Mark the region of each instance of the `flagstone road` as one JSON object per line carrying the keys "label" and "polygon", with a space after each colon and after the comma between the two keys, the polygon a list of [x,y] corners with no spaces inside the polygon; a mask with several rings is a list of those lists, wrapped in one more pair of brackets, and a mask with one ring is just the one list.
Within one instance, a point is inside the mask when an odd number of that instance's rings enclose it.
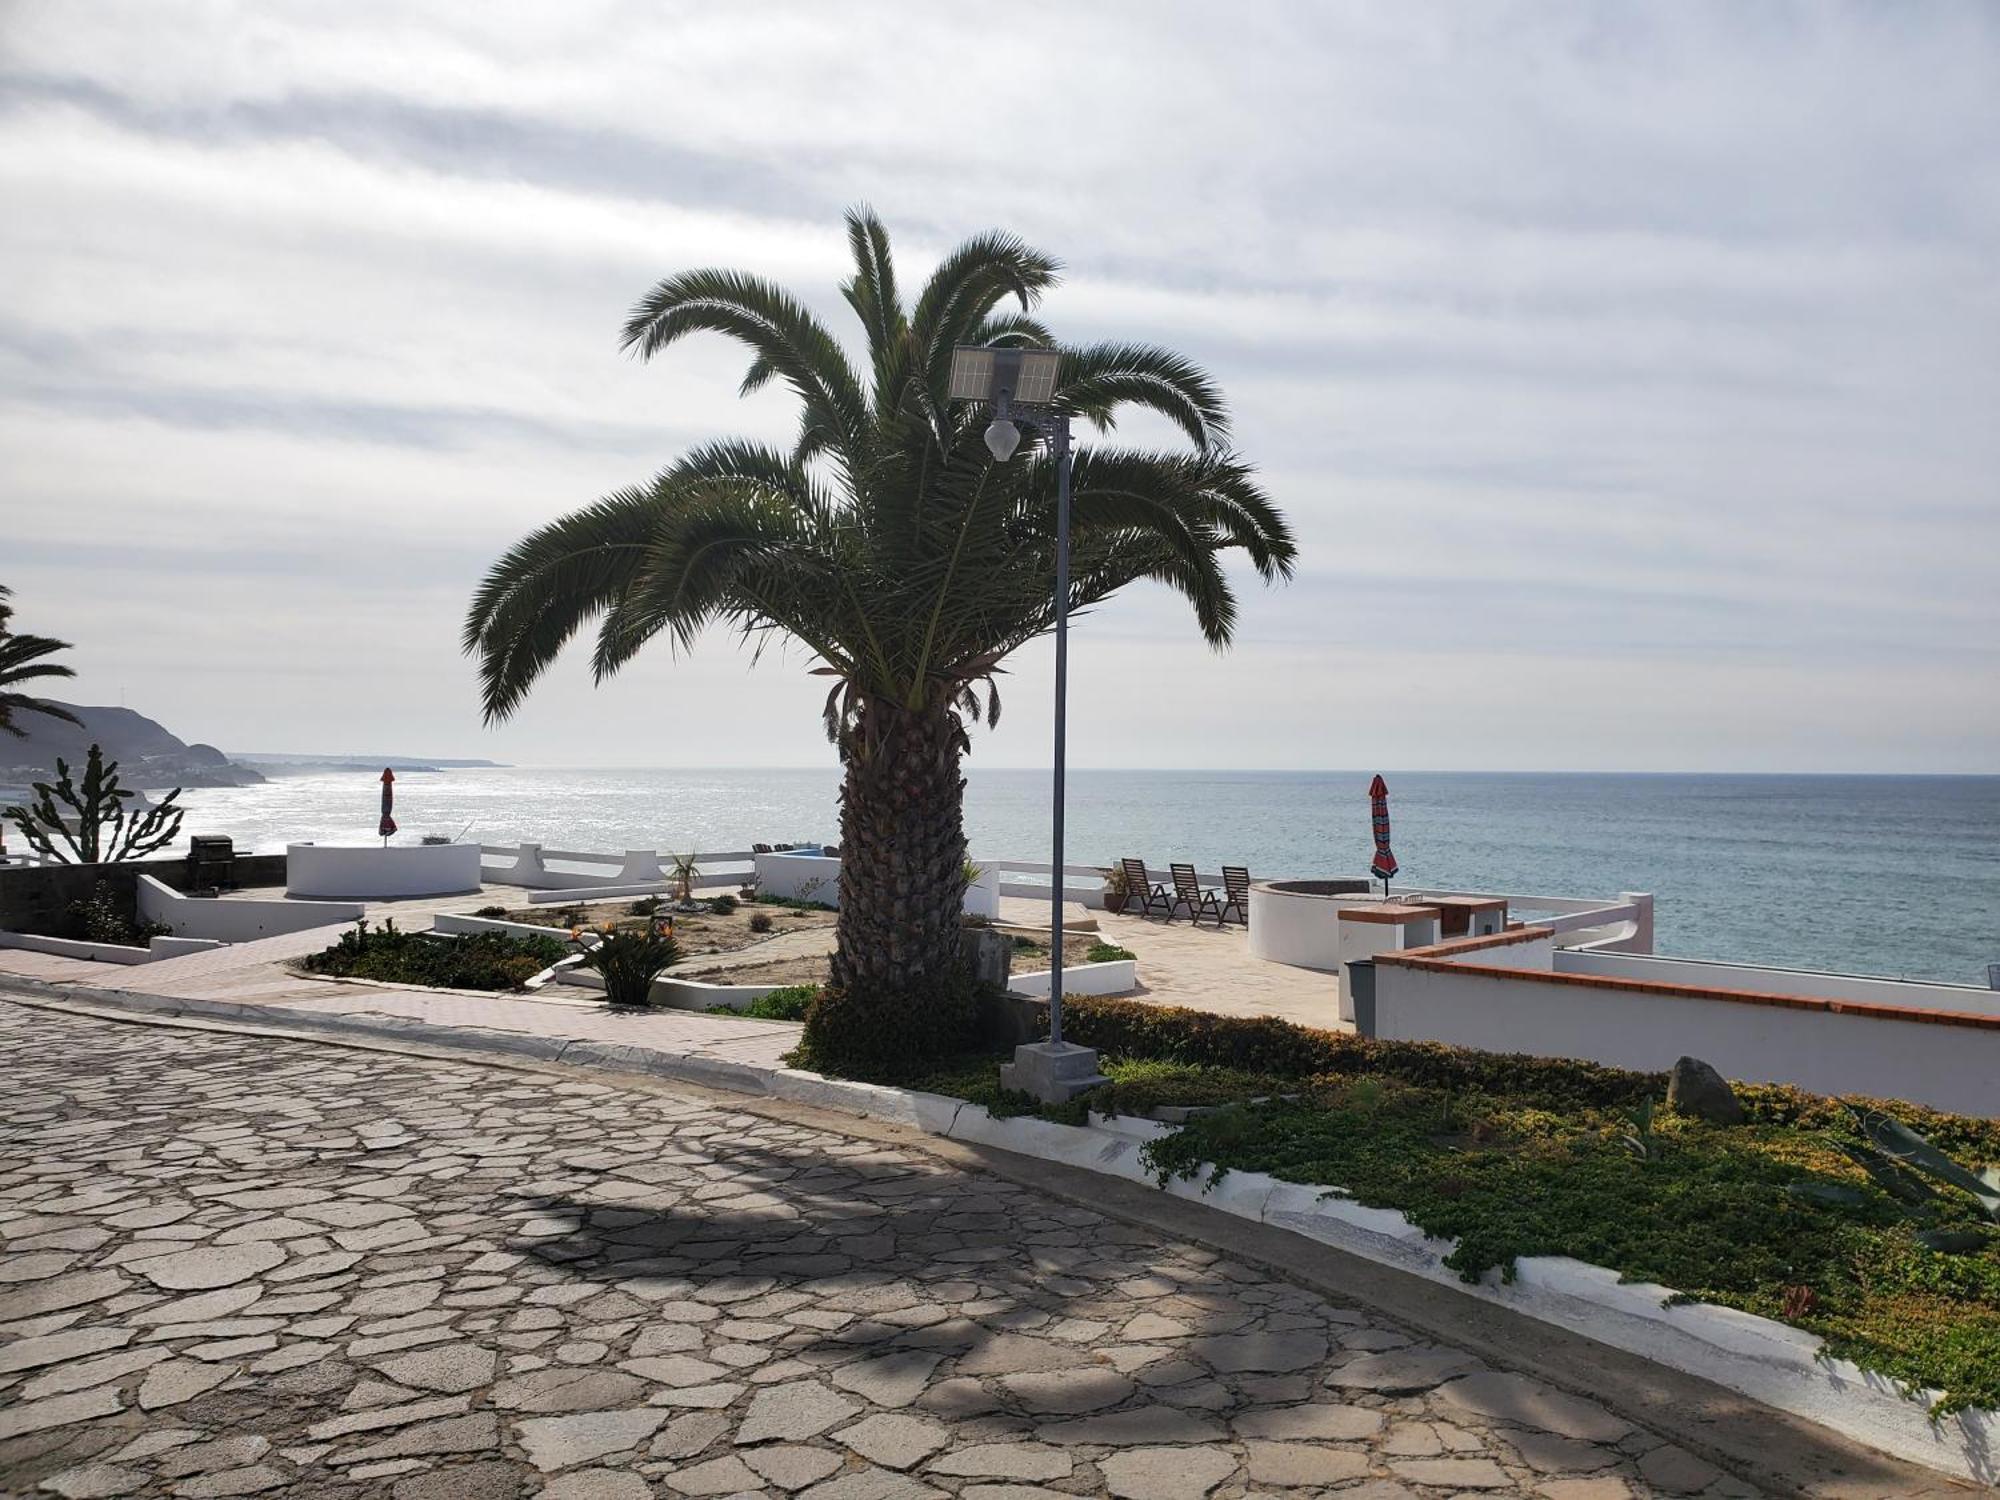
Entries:
{"label": "flagstone road", "polygon": [[1759,1492],[1609,1411],[1236,1261],[921,1153],[735,1110],[710,1098],[270,1038],[117,1023],[0,1004],[0,1490],[71,1497],[390,1496],[394,1500],[619,1500],[705,1496],[864,1500],[1338,1496],[1342,1500],[1622,1500],[1642,1496],[1743,1497]]}

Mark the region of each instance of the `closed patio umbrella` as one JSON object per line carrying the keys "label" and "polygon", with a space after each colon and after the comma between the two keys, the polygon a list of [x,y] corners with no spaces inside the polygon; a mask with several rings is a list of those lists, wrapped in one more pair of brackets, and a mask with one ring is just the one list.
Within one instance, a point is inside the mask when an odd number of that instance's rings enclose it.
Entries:
{"label": "closed patio umbrella", "polygon": [[395,776],[392,768],[385,768],[381,776],[382,789],[381,798],[381,815],[378,831],[386,846],[387,839],[397,832],[397,825],[392,815]]}
{"label": "closed patio umbrella", "polygon": [[1388,789],[1382,777],[1378,773],[1371,783],[1368,793],[1371,804],[1371,814],[1375,852],[1370,866],[1371,874],[1383,881],[1385,898],[1388,893],[1388,883],[1400,870],[1390,844],[1390,820],[1388,810]]}

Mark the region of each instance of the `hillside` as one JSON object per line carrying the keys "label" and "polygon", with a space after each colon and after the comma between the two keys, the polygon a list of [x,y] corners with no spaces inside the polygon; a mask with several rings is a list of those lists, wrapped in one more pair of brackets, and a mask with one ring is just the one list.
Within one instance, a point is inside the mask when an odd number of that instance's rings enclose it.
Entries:
{"label": "hillside", "polygon": [[28,731],[24,740],[0,734],[0,783],[45,779],[61,756],[79,776],[91,743],[101,744],[107,758],[118,762],[124,784],[136,788],[243,786],[266,780],[258,771],[232,761],[213,745],[186,742],[152,719],[123,707],[60,704],[84,722],[79,726],[34,713],[17,716],[16,727]]}

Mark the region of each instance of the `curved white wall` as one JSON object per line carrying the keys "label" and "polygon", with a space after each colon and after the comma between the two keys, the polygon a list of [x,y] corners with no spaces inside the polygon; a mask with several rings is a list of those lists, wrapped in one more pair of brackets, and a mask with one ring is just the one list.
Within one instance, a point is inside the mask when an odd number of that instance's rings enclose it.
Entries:
{"label": "curved white wall", "polygon": [[360,900],[385,900],[470,893],[481,889],[480,847],[474,844],[371,846],[292,844],[287,846],[287,894],[296,897]]}
{"label": "curved white wall", "polygon": [[1253,956],[1269,961],[1328,972],[1338,972],[1341,964],[1339,911],[1343,905],[1368,900],[1366,896],[1331,896],[1288,892],[1260,882],[1251,886],[1249,904],[1249,949]]}

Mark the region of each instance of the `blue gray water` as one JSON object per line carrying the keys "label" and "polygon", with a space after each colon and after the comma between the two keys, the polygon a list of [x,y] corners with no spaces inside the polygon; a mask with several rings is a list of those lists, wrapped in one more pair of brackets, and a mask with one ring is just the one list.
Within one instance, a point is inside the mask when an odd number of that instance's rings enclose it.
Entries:
{"label": "blue gray water", "polygon": [[[1983,984],[1987,963],[2000,962],[2000,777],[1387,773],[1402,876],[1417,883],[1583,897],[1649,890],[1658,897],[1658,947],[1673,954]],[[427,832],[585,849],[741,847],[753,840],[803,842],[837,837],[836,771],[506,769],[404,775],[396,813],[408,840]],[[1361,873],[1370,854],[1365,772],[1081,771],[1071,772],[1067,840],[1071,863],[1105,863],[1130,853],[1151,862],[1246,863],[1254,872],[1301,876]],[[261,787],[187,792],[188,832],[224,832],[263,850],[292,839],[358,840],[372,833],[379,789],[372,777],[353,774],[280,779]],[[1045,861],[1048,851],[1048,779],[1041,772],[983,769],[969,769],[967,817],[974,855]]]}

